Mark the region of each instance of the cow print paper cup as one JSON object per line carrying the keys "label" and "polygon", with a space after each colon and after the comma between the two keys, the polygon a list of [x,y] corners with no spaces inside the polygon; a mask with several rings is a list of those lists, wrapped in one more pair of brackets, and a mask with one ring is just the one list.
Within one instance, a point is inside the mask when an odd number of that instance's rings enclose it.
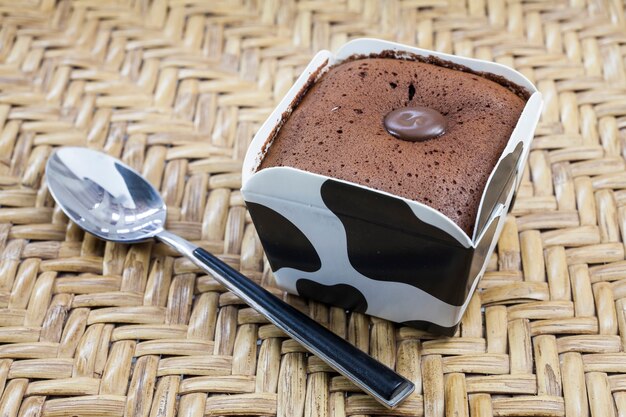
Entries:
{"label": "cow print paper cup", "polygon": [[[359,39],[346,44],[334,55],[327,51],[319,52],[257,133],[247,152],[243,167],[242,193],[279,286],[291,293],[447,336],[454,334],[480,277],[496,244],[522,173],[542,105],[541,95],[532,83],[519,73],[499,64],[438,53],[374,39]],[[437,58],[467,67],[473,71],[494,74],[526,89],[530,95],[514,130],[485,186],[472,235],[468,235],[457,224],[440,212],[419,202],[361,185],[289,167],[258,168],[274,136],[297,102],[315,80],[331,66],[355,55],[390,53]]]}

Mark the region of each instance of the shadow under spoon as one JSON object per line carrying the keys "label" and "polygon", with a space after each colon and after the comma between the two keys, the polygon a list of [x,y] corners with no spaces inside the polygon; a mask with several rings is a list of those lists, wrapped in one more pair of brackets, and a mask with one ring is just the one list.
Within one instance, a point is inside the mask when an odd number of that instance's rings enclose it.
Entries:
{"label": "shadow under spoon", "polygon": [[138,173],[119,161],[103,153],[83,148],[66,147],[56,150],[49,159],[46,166],[46,177],[51,194],[68,217],[86,231],[100,238],[113,242],[130,243],[156,238],[190,259],[198,266],[287,334],[387,407],[394,407],[414,390],[414,385],[391,369],[377,361],[296,309],[270,293],[207,251],[164,229],[166,216],[166,207],[157,190]]}

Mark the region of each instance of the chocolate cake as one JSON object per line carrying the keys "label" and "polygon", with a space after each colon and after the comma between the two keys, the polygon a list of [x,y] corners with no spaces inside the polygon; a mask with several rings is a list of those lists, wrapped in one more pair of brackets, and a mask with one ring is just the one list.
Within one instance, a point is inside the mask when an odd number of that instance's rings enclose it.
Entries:
{"label": "chocolate cake", "polygon": [[[480,75],[425,62],[388,58],[365,58],[350,60],[332,67],[314,83],[277,133],[258,169],[276,166],[288,166],[360,184],[424,203],[448,216],[470,236],[473,229],[481,196],[487,180],[508,141],[525,105],[525,98],[514,87],[503,85]],[[413,120],[425,120],[430,127],[429,135],[417,137],[393,130],[390,120],[393,116],[401,124]],[[400,109],[400,116],[389,114]]]}

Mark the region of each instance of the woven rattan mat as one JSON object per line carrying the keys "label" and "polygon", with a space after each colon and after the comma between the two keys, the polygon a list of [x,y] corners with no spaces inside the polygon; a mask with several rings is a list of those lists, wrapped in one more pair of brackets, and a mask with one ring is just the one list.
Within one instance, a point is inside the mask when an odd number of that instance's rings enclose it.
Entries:
{"label": "woven rattan mat", "polygon": [[214,252],[257,281],[270,285],[273,280],[239,192],[241,159],[254,132],[318,48],[334,49],[353,37],[373,36],[507,64],[525,73],[544,94],[545,108],[517,201],[478,291],[469,307],[457,337],[441,340],[408,328],[290,296],[286,299],[417,383],[417,393],[392,413],[415,416],[605,416],[626,415],[626,263],[623,256],[626,227],[626,166],[623,158],[626,121],[626,37],[623,6],[619,0],[506,0],[306,1],[256,0],[223,2],[190,0],[42,2],[9,0],[0,4],[0,416],[190,416],[215,415],[342,416],[389,414],[376,404],[196,268],[161,245],[150,243],[129,246],[107,244],[84,234],[54,206],[43,179],[45,160],[55,146],[74,145],[103,149],[141,171],[162,192],[169,207],[168,228]]}

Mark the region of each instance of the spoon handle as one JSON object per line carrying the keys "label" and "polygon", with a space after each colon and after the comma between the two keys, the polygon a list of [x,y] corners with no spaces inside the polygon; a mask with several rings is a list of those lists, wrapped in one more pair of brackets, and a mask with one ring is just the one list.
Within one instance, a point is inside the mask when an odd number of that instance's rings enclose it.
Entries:
{"label": "spoon handle", "polygon": [[213,255],[176,235],[163,230],[156,237],[190,259],[228,289],[264,316],[271,322],[358,386],[370,394],[387,407],[392,408],[409,395],[414,389],[414,384],[360,350],[290,305],[284,302]]}

